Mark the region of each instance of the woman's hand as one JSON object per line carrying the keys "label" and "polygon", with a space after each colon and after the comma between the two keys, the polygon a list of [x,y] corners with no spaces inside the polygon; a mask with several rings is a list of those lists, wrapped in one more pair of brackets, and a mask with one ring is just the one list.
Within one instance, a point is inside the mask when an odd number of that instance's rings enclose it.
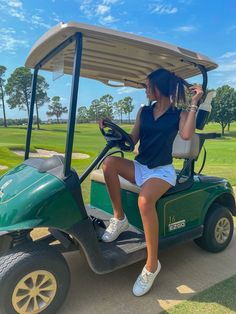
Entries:
{"label": "woman's hand", "polygon": [[201,86],[197,85],[196,85],[189,87],[190,92],[193,94],[192,98],[191,105],[198,105],[199,100],[200,100],[204,93]]}
{"label": "woman's hand", "polygon": [[100,128],[104,128],[104,123],[105,121],[109,121],[112,122],[112,120],[108,118],[103,118],[99,120],[98,123]]}
{"label": "woman's hand", "polygon": [[104,119],[102,119],[98,121],[99,127],[101,129],[105,128],[104,127],[104,124],[103,123]]}

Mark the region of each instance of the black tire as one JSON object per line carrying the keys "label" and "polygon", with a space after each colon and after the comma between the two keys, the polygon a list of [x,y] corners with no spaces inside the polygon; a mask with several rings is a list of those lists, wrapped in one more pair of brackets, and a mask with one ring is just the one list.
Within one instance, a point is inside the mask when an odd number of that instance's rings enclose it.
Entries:
{"label": "black tire", "polygon": [[[50,246],[39,244],[30,243],[30,244],[19,246],[12,249],[0,257],[0,314],[19,314],[27,302],[29,303],[26,308],[25,313],[55,314],[57,310],[61,305],[65,299],[70,285],[70,272],[67,264],[64,258],[60,252]],[[30,290],[32,293],[36,291],[37,296],[33,300],[33,297],[28,295]],[[35,300],[41,310],[36,311],[36,307],[33,309],[34,300]],[[34,277],[35,279],[35,285],[40,292],[40,295],[33,287]],[[24,290],[25,283],[28,289]],[[25,296],[23,300],[20,300],[23,296]]]}
{"label": "black tire", "polygon": [[229,209],[218,204],[214,203],[209,210],[205,220],[204,229],[202,237],[194,240],[197,245],[203,249],[210,252],[216,253],[224,250],[229,244],[232,238],[234,229],[234,225],[232,215]]}

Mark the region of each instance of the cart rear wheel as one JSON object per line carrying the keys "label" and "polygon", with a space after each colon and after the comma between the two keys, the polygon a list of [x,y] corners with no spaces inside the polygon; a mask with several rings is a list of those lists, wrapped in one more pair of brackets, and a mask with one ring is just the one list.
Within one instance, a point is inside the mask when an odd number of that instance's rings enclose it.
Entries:
{"label": "cart rear wheel", "polygon": [[197,245],[202,248],[208,251],[216,253],[224,250],[229,244],[232,238],[234,229],[234,225],[232,215],[229,209],[220,205],[215,203],[212,206],[209,213],[207,215],[205,222],[204,229],[202,237],[194,240]]}
{"label": "cart rear wheel", "polygon": [[49,246],[36,244],[31,244],[16,247],[0,257],[0,314],[50,314],[55,313],[63,302],[68,292],[70,280],[70,272],[64,257],[55,249]]}

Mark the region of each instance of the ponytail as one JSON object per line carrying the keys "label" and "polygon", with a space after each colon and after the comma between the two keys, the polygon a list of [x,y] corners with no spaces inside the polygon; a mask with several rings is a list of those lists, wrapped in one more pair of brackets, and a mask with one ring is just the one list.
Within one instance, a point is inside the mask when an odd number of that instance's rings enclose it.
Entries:
{"label": "ponytail", "polygon": [[186,99],[185,90],[184,86],[189,86],[190,84],[185,81],[185,80],[178,76],[173,72],[171,72],[165,69],[161,68],[150,73],[147,77],[149,81],[151,89],[154,95],[155,95],[155,89],[158,89],[161,93],[163,95],[170,98],[172,103],[177,104],[181,103],[185,104],[186,103]]}

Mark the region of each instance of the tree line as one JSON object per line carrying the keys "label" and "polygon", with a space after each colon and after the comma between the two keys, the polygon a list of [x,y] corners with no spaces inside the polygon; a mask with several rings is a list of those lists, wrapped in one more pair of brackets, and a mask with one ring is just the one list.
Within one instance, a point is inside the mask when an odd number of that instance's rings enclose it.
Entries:
{"label": "tree line", "polygon": [[115,102],[112,96],[107,94],[98,99],[94,99],[91,104],[88,108],[85,106],[81,106],[78,108],[77,121],[80,123],[96,122],[105,117],[111,119],[117,117],[121,124],[123,121],[124,115],[126,115],[128,119],[127,119],[130,124],[130,115],[134,108],[133,99],[129,96],[125,97],[119,101]]}
{"label": "tree line", "polygon": [[[29,118],[32,74],[29,68],[23,67],[16,68],[7,80],[5,78],[6,67],[0,64],[0,106],[2,109],[3,115],[3,119],[0,119],[0,125],[6,127],[16,119],[11,119],[10,123],[6,116],[6,103],[10,109],[18,108],[20,110],[26,110]],[[79,107],[78,111],[77,120],[79,122],[86,122],[97,121],[102,118],[105,117],[112,119],[117,115],[119,116],[121,123],[124,114],[128,115],[129,122],[130,120],[130,115],[134,108],[132,97],[126,97],[116,102],[115,103],[112,96],[107,94],[98,99],[94,99],[89,107],[83,106]],[[67,106],[63,106],[59,96],[55,96],[50,99],[47,93],[49,86],[44,77],[40,75],[38,75],[36,90],[36,97],[35,102],[36,116],[34,117],[34,121],[37,125],[38,130],[40,127],[39,109],[46,104],[49,110],[46,113],[49,118],[55,116],[58,124],[62,115],[62,114],[68,112]],[[8,96],[6,100],[4,99]]]}
{"label": "tree line", "polygon": [[[30,69],[23,67],[16,68],[7,80],[5,78],[6,67],[0,64],[0,107],[2,110],[3,118],[0,118],[0,124],[5,127],[15,122],[17,125],[16,119],[7,120],[6,113],[6,103],[10,109],[18,108],[20,110],[26,110],[29,117],[32,74]],[[77,114],[77,122],[80,123],[96,122],[102,118],[107,117],[111,119],[117,118],[121,124],[126,116],[126,121],[131,122],[130,116],[134,108],[133,99],[129,96],[123,98],[115,102],[111,95],[107,94],[98,99],[94,99],[89,106],[79,106]],[[230,128],[230,124],[234,121],[236,121],[236,90],[228,85],[224,85],[216,89],[216,95],[213,99],[212,104],[212,110],[210,118],[210,122],[215,122],[220,124],[222,132],[222,135],[224,135],[226,127]],[[36,90],[37,90],[35,103],[36,113],[34,120],[39,130],[40,124],[39,109],[44,105],[48,105],[48,110],[46,113],[49,118],[55,116],[58,124],[63,113],[69,112],[67,106],[63,106],[59,96],[54,96],[50,99],[47,93],[49,86],[44,77],[40,75],[38,75]]]}

